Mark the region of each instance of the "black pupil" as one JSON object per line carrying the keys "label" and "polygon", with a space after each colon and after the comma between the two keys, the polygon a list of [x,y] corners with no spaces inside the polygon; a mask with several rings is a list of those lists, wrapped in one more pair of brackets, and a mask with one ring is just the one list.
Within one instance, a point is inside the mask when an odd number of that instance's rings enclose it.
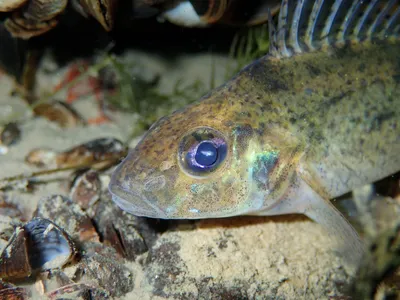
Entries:
{"label": "black pupil", "polygon": [[214,144],[210,142],[202,142],[198,147],[195,155],[195,159],[198,164],[204,166],[210,166],[214,164],[217,160],[218,154],[218,152]]}

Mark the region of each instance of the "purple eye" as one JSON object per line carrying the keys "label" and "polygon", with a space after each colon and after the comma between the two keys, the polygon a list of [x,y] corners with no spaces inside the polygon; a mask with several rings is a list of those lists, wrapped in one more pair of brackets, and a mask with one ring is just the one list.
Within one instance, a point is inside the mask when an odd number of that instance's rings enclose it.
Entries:
{"label": "purple eye", "polygon": [[227,145],[221,133],[210,128],[200,128],[195,131],[185,136],[182,140],[179,152],[179,158],[181,165],[185,171],[193,175],[200,175],[212,172],[218,168],[225,159],[227,154]]}
{"label": "purple eye", "polygon": [[195,162],[200,166],[209,167],[213,165],[217,160],[218,156],[218,149],[216,145],[214,145],[214,143],[210,141],[202,141],[197,147],[196,152],[194,158],[195,158]]}

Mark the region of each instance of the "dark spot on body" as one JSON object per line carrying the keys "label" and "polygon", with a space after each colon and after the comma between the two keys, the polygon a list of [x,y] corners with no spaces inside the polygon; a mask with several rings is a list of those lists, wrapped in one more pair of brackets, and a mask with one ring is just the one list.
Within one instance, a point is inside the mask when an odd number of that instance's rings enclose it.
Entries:
{"label": "dark spot on body", "polygon": [[329,98],[322,103],[323,106],[329,106],[327,107],[334,105],[338,104],[338,103],[353,92],[349,91],[346,91],[348,92],[341,92],[339,95]]}
{"label": "dark spot on body", "polygon": [[387,121],[395,117],[395,113],[390,111],[377,115],[379,116],[376,116],[375,120],[377,128],[380,129],[381,126],[383,122]]}
{"label": "dark spot on body", "polygon": [[321,70],[319,68],[312,64],[306,64],[306,67],[309,72],[310,75],[314,77],[316,77],[320,75],[321,74]]}
{"label": "dark spot on body", "polygon": [[361,63],[358,67],[358,71],[360,72],[364,72],[366,68],[366,65],[363,63]]}
{"label": "dark spot on body", "polygon": [[361,86],[363,87],[367,87],[368,83],[365,79],[361,79]]}

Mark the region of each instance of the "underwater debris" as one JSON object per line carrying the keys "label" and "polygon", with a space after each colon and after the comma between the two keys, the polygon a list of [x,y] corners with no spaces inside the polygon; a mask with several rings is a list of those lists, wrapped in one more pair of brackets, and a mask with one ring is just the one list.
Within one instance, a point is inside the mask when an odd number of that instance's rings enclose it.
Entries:
{"label": "underwater debris", "polygon": [[400,206],[394,199],[377,195],[372,185],[367,185],[354,191],[354,200],[360,213],[359,220],[365,231],[365,239],[368,251],[365,253],[355,279],[350,289],[351,293],[355,299],[393,299],[385,296],[394,296],[397,300],[400,294]]}
{"label": "underwater debris", "polygon": [[79,205],[73,202],[69,198],[59,195],[53,195],[48,197],[45,197],[39,200],[36,210],[34,214],[36,217],[47,218],[52,220],[61,226],[65,231],[69,233],[72,238],[81,242],[89,241],[98,243],[99,239],[96,229],[88,215],[81,209]]}
{"label": "underwater debris", "polygon": [[40,295],[44,296],[48,299],[66,299],[64,298],[73,299],[91,300],[94,299],[108,299],[110,295],[106,291],[89,283],[78,283],[69,278],[63,271],[59,270],[55,270],[51,272],[46,271],[39,274],[39,275],[35,285],[36,289]]}
{"label": "underwater debris", "polygon": [[90,300],[110,299],[109,294],[105,291],[94,287],[87,284],[80,284],[74,283],[69,285],[65,285],[55,290],[46,293],[47,298],[50,300],[66,299]]}
{"label": "underwater debris", "polygon": [[121,141],[113,138],[100,138],[82,144],[62,152],[58,152],[46,149],[37,149],[30,151],[25,160],[29,163],[38,167],[55,168],[77,168],[90,167],[98,169],[106,168],[116,163],[122,158],[126,156],[128,149]]}
{"label": "underwater debris", "polygon": [[20,140],[21,132],[18,125],[14,122],[10,122],[3,127],[0,133],[0,154],[4,154],[8,153],[9,146],[10,146],[16,143]]}
{"label": "underwater debris", "polygon": [[62,267],[73,260],[77,252],[76,248],[69,236],[64,230],[51,221],[43,218],[35,218],[22,226],[18,226],[15,230],[13,235],[4,249],[0,257],[0,278],[4,280],[16,280],[30,277],[36,271],[53,269]]}
{"label": "underwater debris", "polygon": [[80,125],[84,125],[86,124],[82,117],[68,104],[64,102],[58,101],[54,101],[50,103],[43,103],[38,105],[33,108],[33,112],[34,112],[36,116],[40,116],[45,118],[52,122],[57,123],[60,127],[64,128],[68,128],[75,127]]}
{"label": "underwater debris", "polygon": [[20,206],[10,201],[10,199],[9,195],[2,192],[0,192],[0,216],[6,216],[12,218],[16,218],[20,221],[25,221],[25,217],[23,212],[20,207]]}
{"label": "underwater debris", "polygon": [[9,300],[27,300],[29,299],[27,291],[23,288],[22,287],[18,287],[10,283],[2,282],[4,281],[0,280],[0,299]]}
{"label": "underwater debris", "polygon": [[3,145],[9,146],[14,144],[18,142],[20,140],[21,136],[21,131],[19,128],[18,124],[14,122],[11,122],[4,126],[4,127],[1,132],[0,137],[0,143]]}
{"label": "underwater debris", "polygon": [[[253,25],[262,23],[266,21],[268,17],[268,11],[273,14],[277,12],[279,8],[279,0],[271,0],[269,1],[261,0],[243,1],[245,0],[233,1],[220,0],[214,1],[215,0],[196,1],[192,0],[170,1],[162,0],[155,1],[141,0],[137,6],[148,9],[149,5],[155,2],[156,6],[163,6],[167,9],[158,17],[161,21],[165,19],[177,25],[189,27],[205,27],[216,23],[234,25]],[[141,6],[140,2],[145,2]]]}
{"label": "underwater debris", "polygon": [[90,244],[85,244],[85,254],[80,261],[73,277],[76,282],[90,282],[99,287],[106,290],[109,295],[113,297],[119,297],[131,291],[134,287],[135,273],[125,265],[125,261],[121,258],[119,258],[114,249],[110,247],[105,247],[98,243],[94,243]]}
{"label": "underwater debris", "polygon": [[143,234],[149,234],[149,231],[144,224],[141,224],[141,219],[121,211],[117,206],[110,206],[111,201],[110,198],[107,202],[103,200],[98,202],[96,208],[92,211],[93,221],[98,229],[99,234],[104,245],[110,246],[114,248],[120,256],[132,261],[135,261],[138,256],[148,251],[148,246],[144,237]]}
{"label": "underwater debris", "polygon": [[93,206],[100,198],[101,194],[101,182],[98,171],[92,170],[88,170],[84,172],[77,175],[76,176],[71,184],[70,189],[70,197],[72,201],[78,204],[83,210],[87,210],[88,208]]}

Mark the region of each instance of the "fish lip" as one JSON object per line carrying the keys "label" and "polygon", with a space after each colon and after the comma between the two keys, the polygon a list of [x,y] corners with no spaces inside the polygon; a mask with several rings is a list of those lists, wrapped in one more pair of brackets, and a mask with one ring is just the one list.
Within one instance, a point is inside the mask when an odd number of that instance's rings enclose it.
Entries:
{"label": "fish lip", "polygon": [[[161,209],[156,205],[150,201],[147,197],[138,191],[128,189],[116,179],[115,171],[108,186],[108,189],[112,197],[113,202],[119,207],[123,210],[128,212],[134,215],[143,217],[156,218],[168,219],[169,218],[166,212]],[[143,203],[142,207],[147,205],[147,208],[141,208],[139,203]]]}

